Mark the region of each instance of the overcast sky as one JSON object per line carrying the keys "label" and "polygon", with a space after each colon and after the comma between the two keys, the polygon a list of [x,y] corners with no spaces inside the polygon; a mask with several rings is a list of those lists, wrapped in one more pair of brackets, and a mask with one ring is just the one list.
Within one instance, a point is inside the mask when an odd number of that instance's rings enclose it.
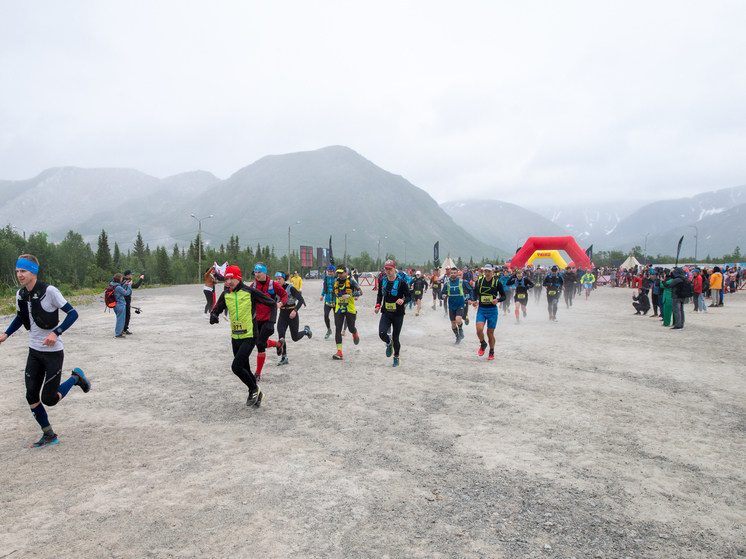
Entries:
{"label": "overcast sky", "polygon": [[224,178],[263,156],[344,145],[429,192],[439,202],[467,197],[482,197],[524,204],[680,197],[746,183],[746,2],[629,1],[619,2],[378,1],[216,2],[77,2],[0,0],[0,179],[22,180],[54,166],[129,167],[160,177],[202,168]]}

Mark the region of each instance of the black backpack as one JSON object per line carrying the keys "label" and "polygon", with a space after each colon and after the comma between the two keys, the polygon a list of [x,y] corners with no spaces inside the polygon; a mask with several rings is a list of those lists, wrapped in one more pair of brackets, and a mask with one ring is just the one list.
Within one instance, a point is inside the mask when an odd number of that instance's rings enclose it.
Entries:
{"label": "black backpack", "polygon": [[689,280],[685,278],[682,278],[682,282],[677,286],[677,298],[685,299],[688,298],[693,297],[694,293],[693,283]]}

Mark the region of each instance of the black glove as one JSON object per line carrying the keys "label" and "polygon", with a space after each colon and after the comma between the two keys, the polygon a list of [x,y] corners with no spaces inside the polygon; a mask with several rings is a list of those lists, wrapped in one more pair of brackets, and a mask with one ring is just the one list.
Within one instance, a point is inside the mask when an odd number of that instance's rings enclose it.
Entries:
{"label": "black glove", "polygon": [[218,324],[219,322],[219,316],[216,314],[211,313],[210,316],[210,324]]}

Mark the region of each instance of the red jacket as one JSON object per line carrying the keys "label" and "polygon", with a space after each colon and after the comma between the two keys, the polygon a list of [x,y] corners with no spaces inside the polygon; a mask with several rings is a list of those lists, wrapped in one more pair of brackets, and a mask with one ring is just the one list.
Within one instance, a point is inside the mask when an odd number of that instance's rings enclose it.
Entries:
{"label": "red jacket", "polygon": [[702,277],[699,273],[696,277],[694,277],[692,281],[693,285],[694,293],[702,293],[703,291],[702,286],[703,288],[703,281]]}
{"label": "red jacket", "polygon": [[[256,318],[257,322],[268,321],[276,322],[277,306],[275,305],[269,306],[258,302],[256,304]],[[280,297],[280,302],[283,306],[287,301],[288,295],[284,288],[276,281],[272,281],[274,292],[276,296]],[[268,278],[263,284],[257,281],[253,282],[252,286],[271,297],[273,296],[269,293],[270,281]]]}

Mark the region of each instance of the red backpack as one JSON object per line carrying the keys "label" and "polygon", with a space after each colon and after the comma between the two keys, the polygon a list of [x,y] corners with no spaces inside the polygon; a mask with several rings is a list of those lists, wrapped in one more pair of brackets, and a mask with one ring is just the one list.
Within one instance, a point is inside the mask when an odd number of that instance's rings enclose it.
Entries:
{"label": "red backpack", "polygon": [[115,286],[110,285],[105,289],[104,294],[104,298],[105,304],[107,308],[111,308],[115,307],[117,303],[115,293]]}

